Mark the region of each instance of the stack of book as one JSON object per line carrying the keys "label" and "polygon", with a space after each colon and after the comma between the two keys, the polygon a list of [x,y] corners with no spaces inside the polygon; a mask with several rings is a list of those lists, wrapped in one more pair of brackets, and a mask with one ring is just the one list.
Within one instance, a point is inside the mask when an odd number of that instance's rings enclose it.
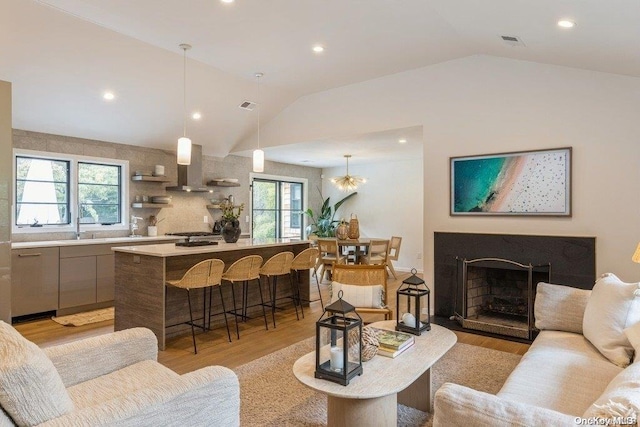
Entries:
{"label": "stack of book", "polygon": [[376,331],[379,344],[377,354],[386,357],[394,358],[412,346],[415,342],[415,338],[413,335],[402,332],[389,330],[385,330],[377,328],[372,328]]}

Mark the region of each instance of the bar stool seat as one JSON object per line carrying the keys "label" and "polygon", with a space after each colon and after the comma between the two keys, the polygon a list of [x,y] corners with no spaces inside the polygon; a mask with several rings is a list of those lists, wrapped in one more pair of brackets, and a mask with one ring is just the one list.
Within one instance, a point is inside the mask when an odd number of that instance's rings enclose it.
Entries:
{"label": "bar stool seat", "polygon": [[[302,303],[300,296],[300,271],[309,270],[314,270],[319,256],[319,250],[313,247],[312,248],[308,248],[299,253],[293,260],[291,264],[291,274],[296,276],[296,293],[301,309],[303,317],[304,319],[304,313]],[[324,306],[320,289],[318,276],[316,273],[315,275],[319,297],[319,299],[313,300],[305,300],[305,302],[314,302],[320,300],[322,308],[324,311]]]}
{"label": "bar stool seat", "polygon": [[277,295],[277,281],[279,276],[288,275],[290,279],[291,297],[282,297],[285,298],[292,298],[296,312],[296,316],[299,321],[298,308],[297,310],[298,303],[291,276],[290,277],[291,265],[295,255],[291,252],[287,251],[276,254],[267,260],[260,269],[260,276],[266,277],[270,300],[270,304],[272,313],[272,318],[274,329],[276,326],[275,316]]}
{"label": "bar stool seat", "polygon": [[[249,281],[257,280],[266,331],[268,328],[268,323],[264,306],[264,300],[260,283],[260,269],[263,259],[260,255],[249,255],[234,262],[222,275],[222,279],[231,283],[232,296],[233,302],[233,309],[227,312],[235,316],[236,320],[236,328],[237,338],[240,338],[238,321],[238,317],[244,321],[248,318],[247,314],[248,302],[248,289]],[[237,282],[243,283],[242,304],[240,309],[237,308],[235,295],[234,284]]]}
{"label": "bar stool seat", "polygon": [[[181,323],[182,324],[189,324],[191,327],[194,349],[194,353],[197,354],[197,347],[195,337],[195,327],[201,328],[204,332],[210,327],[211,309],[211,300],[214,286],[220,288],[222,273],[224,266],[224,262],[218,259],[207,259],[196,264],[189,269],[180,279],[166,281],[167,285],[186,290],[189,307],[190,321]],[[194,324],[193,313],[191,299],[191,290],[196,290],[203,289],[203,307],[202,326]],[[223,313],[217,314],[224,314],[229,341],[231,341],[230,332],[221,291],[220,291],[223,307]],[[206,292],[209,287],[211,291],[209,297],[209,316],[206,315]],[[178,325],[169,325],[173,327]],[[208,320],[209,326],[206,325]]]}

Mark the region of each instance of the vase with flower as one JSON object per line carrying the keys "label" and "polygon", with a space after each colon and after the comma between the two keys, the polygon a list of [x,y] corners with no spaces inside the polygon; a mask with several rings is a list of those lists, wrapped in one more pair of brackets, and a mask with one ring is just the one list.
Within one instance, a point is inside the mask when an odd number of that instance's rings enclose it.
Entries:
{"label": "vase with flower", "polygon": [[222,229],[221,233],[225,242],[230,243],[235,243],[239,239],[241,232],[239,217],[244,208],[244,204],[238,205],[234,205],[228,201],[226,201],[220,204],[220,208],[222,211]]}

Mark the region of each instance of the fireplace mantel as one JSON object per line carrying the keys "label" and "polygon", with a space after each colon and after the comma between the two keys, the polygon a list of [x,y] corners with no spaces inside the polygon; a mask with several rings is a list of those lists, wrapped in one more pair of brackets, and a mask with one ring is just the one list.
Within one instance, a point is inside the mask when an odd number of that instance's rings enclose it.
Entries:
{"label": "fireplace mantel", "polygon": [[434,289],[435,315],[448,317],[453,315],[457,280],[460,274],[460,264],[457,259],[500,258],[512,260],[527,265],[551,264],[550,282],[567,285],[583,289],[591,289],[595,282],[595,237],[521,235],[467,233],[434,232]]}

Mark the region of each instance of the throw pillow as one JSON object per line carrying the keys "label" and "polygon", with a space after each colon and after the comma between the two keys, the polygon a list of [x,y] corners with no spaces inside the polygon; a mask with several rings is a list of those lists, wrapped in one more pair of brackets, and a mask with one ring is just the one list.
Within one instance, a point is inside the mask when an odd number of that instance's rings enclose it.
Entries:
{"label": "throw pillow", "polygon": [[571,332],[581,334],[583,333],[583,319],[586,305],[591,294],[590,290],[579,289],[571,287],[540,282],[537,286],[536,296],[534,305],[535,323],[536,328],[543,330],[553,330]]}
{"label": "throw pillow", "polygon": [[638,361],[640,353],[640,322],[627,328],[623,331],[630,343],[634,349],[634,362]]}
{"label": "throw pillow", "polygon": [[343,291],[342,299],[355,307],[364,308],[384,308],[383,299],[383,285],[349,285],[333,281],[332,284],[332,294],[331,303],[337,301],[339,292]]}
{"label": "throw pillow", "polygon": [[36,425],[73,411],[74,406],[60,376],[51,361],[39,347],[24,338],[12,327],[4,322],[0,321],[0,404],[17,425]]}
{"label": "throw pillow", "polygon": [[634,363],[614,377],[607,386],[602,394],[587,410],[583,415],[585,418],[598,417],[606,419],[611,419],[615,417],[636,418],[640,413],[640,387],[638,386],[640,382],[640,364]]}
{"label": "throw pillow", "polygon": [[585,310],[583,322],[583,334],[605,357],[617,365],[623,367],[628,365],[633,354],[633,348],[624,333],[624,329],[640,321],[640,283],[625,283],[612,273],[605,273],[595,284]]}

